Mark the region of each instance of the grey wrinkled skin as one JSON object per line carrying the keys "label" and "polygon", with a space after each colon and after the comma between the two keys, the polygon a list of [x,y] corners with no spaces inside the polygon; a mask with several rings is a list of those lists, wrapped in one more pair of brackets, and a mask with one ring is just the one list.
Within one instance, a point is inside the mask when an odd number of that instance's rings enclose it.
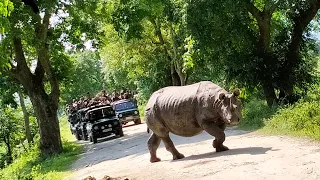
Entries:
{"label": "grey wrinkled skin", "polygon": [[178,152],[169,136],[169,132],[184,137],[190,137],[200,134],[203,130],[215,137],[212,146],[216,148],[216,152],[224,151],[228,150],[228,147],[224,146],[225,136],[224,130],[228,124],[234,121],[239,121],[241,118],[241,101],[235,96],[238,96],[240,92],[230,93],[217,85],[209,81],[203,81],[201,82],[184,86],[171,86],[160,89],[152,94],[148,101],[145,110],[145,121],[148,127],[152,132],[147,144],[150,152],[150,162],[156,162],[161,160],[156,156],[156,152],[161,140],[162,140],[167,150],[172,153],[174,160],[184,158],[184,155]]}

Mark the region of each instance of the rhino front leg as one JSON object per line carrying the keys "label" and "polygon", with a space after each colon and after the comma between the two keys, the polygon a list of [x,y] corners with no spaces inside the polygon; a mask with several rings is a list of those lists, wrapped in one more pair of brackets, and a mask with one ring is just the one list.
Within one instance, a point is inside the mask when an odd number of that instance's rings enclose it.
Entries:
{"label": "rhino front leg", "polygon": [[161,159],[156,156],[156,152],[160,144],[161,140],[155,133],[152,133],[152,134],[149,139],[147,145],[148,143],[148,147],[150,154],[150,161],[151,163],[161,161]]}
{"label": "rhino front leg", "polygon": [[179,153],[177,149],[175,147],[170,137],[169,138],[169,134],[167,137],[163,138],[162,139],[163,142],[165,146],[167,151],[171,152],[171,153],[173,156],[173,160],[181,159],[185,157],[183,154]]}
{"label": "rhino front leg", "polygon": [[216,152],[226,151],[230,149],[222,144],[225,140],[225,134],[223,130],[226,127],[220,127],[215,124],[216,123],[210,122],[205,122],[203,125],[204,130],[210,134],[211,135],[215,137],[215,140],[213,142],[213,147],[216,148]]}

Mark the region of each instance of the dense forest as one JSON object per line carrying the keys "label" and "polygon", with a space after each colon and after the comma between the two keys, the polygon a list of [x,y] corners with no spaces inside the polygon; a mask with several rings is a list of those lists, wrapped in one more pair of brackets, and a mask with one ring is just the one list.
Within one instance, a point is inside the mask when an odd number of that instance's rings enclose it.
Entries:
{"label": "dense forest", "polygon": [[142,107],[153,92],[165,86],[182,86],[205,80],[211,81],[228,90],[235,88],[241,88],[241,97],[245,106],[254,107],[253,97],[266,104],[269,109],[279,105],[293,104],[302,99],[310,97],[310,93],[317,95],[319,87],[319,41],[316,37],[319,33],[319,16],[320,0],[284,0],[280,1],[272,0],[185,0],[71,0],[67,1],[53,0],[0,0],[0,53],[0,168],[5,167],[29,148],[36,141],[39,145],[41,156],[48,157],[63,152],[59,123],[59,117],[63,115],[66,104],[82,97],[88,92],[95,94],[104,89],[109,93],[126,89],[138,92],[137,99]]}

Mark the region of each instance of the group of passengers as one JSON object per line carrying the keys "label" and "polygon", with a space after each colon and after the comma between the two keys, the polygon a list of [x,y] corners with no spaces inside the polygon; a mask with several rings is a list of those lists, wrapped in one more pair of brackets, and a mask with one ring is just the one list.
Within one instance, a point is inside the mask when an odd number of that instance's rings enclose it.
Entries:
{"label": "group of passengers", "polygon": [[90,93],[88,92],[86,97],[83,97],[78,100],[73,99],[73,100],[72,104],[67,105],[66,110],[68,113],[69,114],[80,109],[96,105],[103,105],[110,104],[114,102],[119,100],[126,99],[134,98],[134,96],[133,92],[129,91],[122,90],[119,94],[119,92],[113,92],[112,94],[108,94],[107,95],[106,90],[102,90],[102,91],[98,93],[95,97],[91,98],[90,95]]}

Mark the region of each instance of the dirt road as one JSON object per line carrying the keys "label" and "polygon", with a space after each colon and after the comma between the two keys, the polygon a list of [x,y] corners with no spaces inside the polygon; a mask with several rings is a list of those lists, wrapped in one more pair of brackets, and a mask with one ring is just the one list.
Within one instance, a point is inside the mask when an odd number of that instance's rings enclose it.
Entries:
{"label": "dirt road", "polygon": [[98,144],[86,143],[86,152],[81,157],[73,166],[74,171],[73,175],[73,179],[80,180],[88,176],[93,176],[100,180],[105,175],[116,177],[126,177],[131,180],[135,179],[140,180],[186,180],[193,179],[210,180],[208,179],[225,180],[251,179],[258,180],[263,179],[314,180],[320,180],[320,145],[311,141],[277,136],[264,136],[251,132],[240,131],[233,128],[227,128],[226,133],[227,136],[225,144],[231,150],[224,152],[216,153],[211,145],[214,138],[209,135],[205,132],[192,138],[188,138],[170,135],[178,150],[186,156],[183,160],[172,161],[172,155],[165,150],[162,142],[158,150],[158,155],[163,161],[151,164],[149,161],[149,154],[146,144],[149,135],[146,131],[146,124],[133,126],[124,128],[125,136],[120,138],[110,138],[106,140],[101,139]]}

